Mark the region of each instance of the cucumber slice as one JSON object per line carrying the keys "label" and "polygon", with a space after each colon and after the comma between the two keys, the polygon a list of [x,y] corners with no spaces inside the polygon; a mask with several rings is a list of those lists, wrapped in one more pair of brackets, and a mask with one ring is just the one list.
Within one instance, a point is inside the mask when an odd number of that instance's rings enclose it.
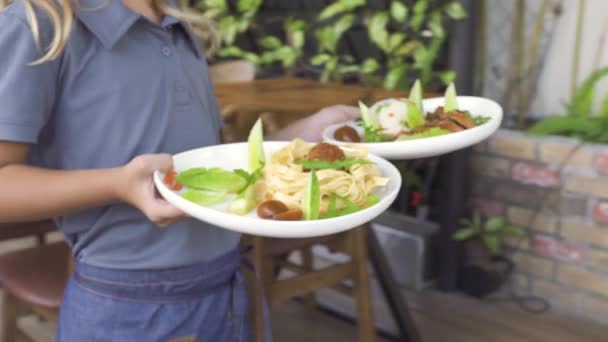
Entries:
{"label": "cucumber slice", "polygon": [[209,206],[221,203],[226,199],[227,194],[224,192],[206,192],[194,190],[188,190],[181,195],[181,196],[186,199],[199,205],[204,206]]}
{"label": "cucumber slice", "polygon": [[229,210],[232,213],[239,215],[245,215],[255,208],[256,205],[254,188],[254,184],[251,184],[230,203]]}
{"label": "cucumber slice", "polygon": [[320,188],[319,184],[318,179],[315,172],[311,171],[305,191],[302,200],[302,209],[304,216],[304,220],[315,220],[319,218],[320,210]]}
{"label": "cucumber slice", "polygon": [[359,102],[359,107],[361,112],[361,116],[365,126],[374,128],[378,128],[378,124],[376,116],[369,109],[365,104],[360,101]]}
{"label": "cucumber slice", "polygon": [[457,96],[455,86],[453,82],[451,82],[448,87],[445,94],[445,98],[444,111],[447,112],[451,111],[458,110]]}
{"label": "cucumber slice", "polygon": [[409,100],[414,103],[421,113],[423,113],[423,109],[422,100],[423,97],[421,83],[419,79],[417,79],[412,87],[410,91]]}
{"label": "cucumber slice", "polygon": [[248,140],[248,151],[249,171],[253,172],[264,165],[265,159],[264,151],[263,146],[263,131],[262,120],[258,119],[252,128],[249,135]]}
{"label": "cucumber slice", "polygon": [[407,116],[406,123],[409,129],[415,129],[419,127],[424,126],[425,122],[424,114],[417,106],[414,102],[410,101],[406,101],[407,107]]}

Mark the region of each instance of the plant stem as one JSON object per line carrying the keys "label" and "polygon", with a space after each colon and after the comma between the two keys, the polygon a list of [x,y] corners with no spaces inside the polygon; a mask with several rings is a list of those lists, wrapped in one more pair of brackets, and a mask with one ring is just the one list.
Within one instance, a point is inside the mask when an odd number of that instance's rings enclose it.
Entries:
{"label": "plant stem", "polygon": [[519,127],[523,127],[524,121],[524,117],[523,112],[529,112],[530,96],[532,92],[532,88],[534,85],[533,78],[537,76],[537,74],[534,69],[539,62],[538,58],[539,56],[539,47],[544,28],[546,14],[548,7],[548,0],[543,0],[540,8],[535,20],[535,28],[527,50],[530,54],[525,68],[529,75],[529,77],[526,81],[519,111],[518,124]]}
{"label": "plant stem", "polygon": [[476,76],[474,93],[479,95],[483,92],[486,68],[487,50],[487,31],[488,21],[487,0],[480,0],[478,4],[479,21],[478,22],[479,27],[478,34],[478,44],[476,58]]}
{"label": "plant stem", "polygon": [[511,34],[510,45],[510,49],[511,53],[509,59],[507,67],[507,83],[503,97],[503,103],[505,108],[504,112],[509,113],[511,109],[511,103],[514,89],[520,75],[517,74],[516,64],[521,60],[521,56],[523,52],[519,43],[518,40],[522,39],[525,22],[524,18],[525,14],[525,0],[516,0]]}
{"label": "plant stem", "polygon": [[574,97],[576,90],[576,86],[578,82],[578,74],[579,68],[580,52],[582,40],[583,28],[583,23],[585,11],[586,0],[578,0],[578,8],[575,37],[573,57],[572,71],[571,88],[571,97]]}

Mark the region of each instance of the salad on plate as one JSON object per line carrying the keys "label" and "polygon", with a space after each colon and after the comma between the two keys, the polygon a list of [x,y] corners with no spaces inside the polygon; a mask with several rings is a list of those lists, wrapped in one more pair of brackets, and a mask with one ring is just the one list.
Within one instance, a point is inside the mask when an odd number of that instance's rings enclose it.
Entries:
{"label": "salad on plate", "polygon": [[422,89],[418,79],[411,89],[409,99],[386,99],[378,102],[368,108],[364,103],[359,102],[362,118],[357,128],[347,124],[336,129],[333,134],[334,139],[341,142],[358,143],[370,143],[411,140],[439,136],[462,131],[482,125],[489,121],[488,117],[472,115],[469,111],[459,110],[456,89],[452,82],[448,87],[445,94],[444,105],[436,108],[433,112],[425,113],[423,106]]}
{"label": "salad on plate", "polygon": [[374,195],[374,191],[386,185],[389,179],[381,174],[380,170],[368,157],[367,149],[362,146],[338,146],[328,143],[313,144],[296,139],[270,154],[267,161],[264,150],[262,121],[258,120],[250,132],[247,148],[248,152],[248,170],[238,169],[231,170],[217,167],[195,167],[179,172],[172,171],[165,174],[163,181],[167,187],[185,199],[204,207],[227,208],[226,211],[235,215],[248,215],[254,211],[259,219],[286,221],[317,220],[347,215],[367,208],[379,202],[379,198]]}

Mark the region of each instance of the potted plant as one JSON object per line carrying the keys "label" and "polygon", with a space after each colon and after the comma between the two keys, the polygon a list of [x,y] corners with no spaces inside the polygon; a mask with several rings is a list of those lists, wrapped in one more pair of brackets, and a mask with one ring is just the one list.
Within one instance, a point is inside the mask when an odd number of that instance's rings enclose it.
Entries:
{"label": "potted plant", "polygon": [[465,241],[465,262],[461,270],[459,280],[459,288],[466,293],[474,297],[483,298],[500,288],[508,279],[514,267],[513,263],[504,252],[504,241],[509,235],[521,238],[527,235],[522,228],[511,224],[502,216],[497,216],[482,220],[481,215],[476,211],[471,219],[463,219],[460,223],[464,226],[453,235],[454,240]]}

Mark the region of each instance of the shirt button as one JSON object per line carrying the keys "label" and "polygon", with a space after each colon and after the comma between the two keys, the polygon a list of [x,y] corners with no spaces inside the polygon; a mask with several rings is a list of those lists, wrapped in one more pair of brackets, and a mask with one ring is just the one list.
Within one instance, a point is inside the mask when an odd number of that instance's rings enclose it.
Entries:
{"label": "shirt button", "polygon": [[166,46],[162,47],[161,51],[163,55],[167,56],[171,56],[172,55],[172,51],[170,47]]}

